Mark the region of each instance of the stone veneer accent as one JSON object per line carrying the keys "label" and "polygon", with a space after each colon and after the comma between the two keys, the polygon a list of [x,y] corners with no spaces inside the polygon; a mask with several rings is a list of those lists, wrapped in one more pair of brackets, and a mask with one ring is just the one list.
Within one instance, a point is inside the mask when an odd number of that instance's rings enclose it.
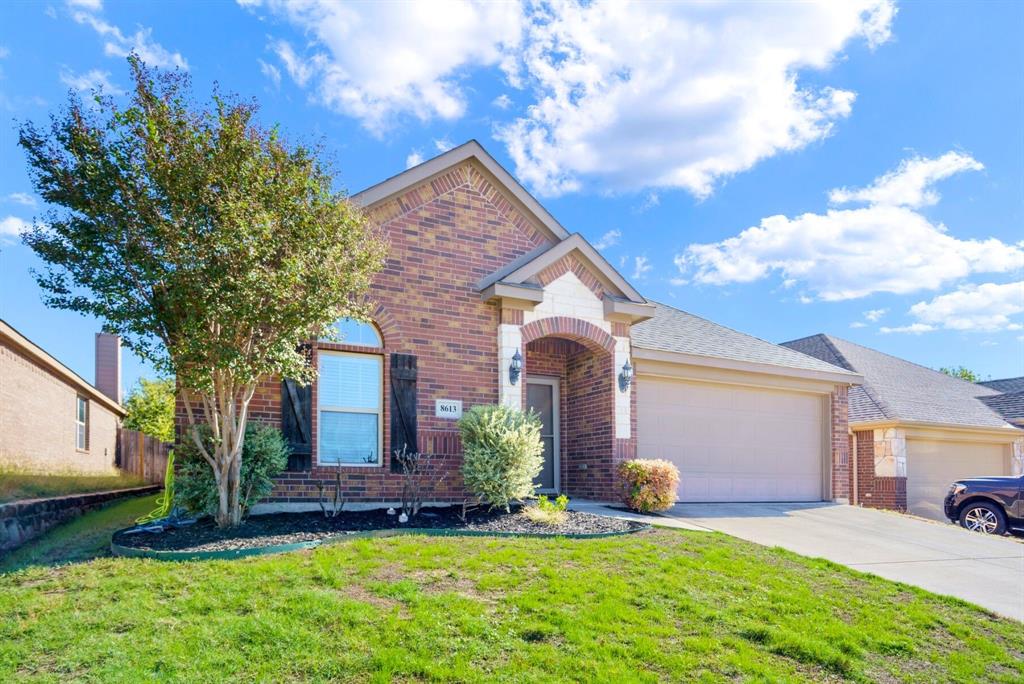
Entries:
{"label": "stone veneer accent", "polygon": [[[904,511],[907,507],[906,477],[880,474],[876,470],[877,457],[875,448],[879,446],[886,450],[898,449],[898,443],[893,443],[897,435],[890,435],[887,441],[884,435],[878,440],[877,435],[881,430],[855,431],[850,437],[851,449],[856,448],[857,458],[858,489],[857,504],[867,507]],[[905,458],[905,438],[904,440],[904,460]]]}

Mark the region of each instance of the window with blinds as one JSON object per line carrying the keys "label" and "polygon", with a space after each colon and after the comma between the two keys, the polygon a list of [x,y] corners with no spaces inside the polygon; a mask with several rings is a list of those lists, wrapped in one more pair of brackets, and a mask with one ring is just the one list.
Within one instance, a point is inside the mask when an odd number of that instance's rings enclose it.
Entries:
{"label": "window with blinds", "polygon": [[318,462],[322,465],[380,465],[382,433],[382,357],[377,355],[319,351],[319,377],[317,390],[318,410]]}

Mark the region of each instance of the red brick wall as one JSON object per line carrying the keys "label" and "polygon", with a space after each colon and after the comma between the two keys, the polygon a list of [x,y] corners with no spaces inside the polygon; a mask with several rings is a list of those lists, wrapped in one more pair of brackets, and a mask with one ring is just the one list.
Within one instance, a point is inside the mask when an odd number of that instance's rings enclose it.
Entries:
{"label": "red brick wall", "polygon": [[592,350],[574,341],[554,337],[535,340],[526,345],[525,373],[560,378],[560,477],[562,490],[579,497],[606,499],[615,499],[614,468],[617,454],[615,441],[629,443],[633,440],[613,440],[614,420],[612,356],[603,349]]}
{"label": "red brick wall", "polygon": [[566,370],[568,403],[570,407],[564,439],[568,450],[563,488],[576,496],[597,499],[614,499],[614,469],[615,461],[614,418],[613,357],[603,351],[587,350],[566,359]]}
{"label": "red brick wall", "polygon": [[[379,306],[375,319],[384,339],[384,387],[388,388],[388,354],[395,352],[415,354],[418,362],[417,410],[419,449],[443,457],[443,469],[451,473],[435,498],[440,500],[461,498],[461,452],[455,422],[434,417],[434,401],[441,398],[462,400],[464,408],[498,401],[497,329],[500,313],[493,305],[483,303],[474,287],[480,279],[548,241],[547,237],[491,185],[471,162],[371,209],[368,216],[382,228],[390,244],[386,266],[374,280],[371,296]],[[342,472],[344,493],[350,501],[393,501],[401,489],[400,475],[390,473],[389,396],[385,390],[383,425],[383,467],[318,467],[316,456],[316,413],[313,417],[313,471],[282,476],[270,500],[295,502],[315,500],[317,482],[334,482],[335,472]],[[276,379],[268,379],[261,387],[253,408],[253,419],[280,424],[280,385]],[[355,350],[342,345],[320,344],[323,349]],[[313,393],[315,407],[317,387],[314,382]],[[312,362],[317,363],[315,347]]]}
{"label": "red brick wall", "polygon": [[905,511],[907,506],[906,477],[875,476],[874,435],[873,430],[855,431],[850,438],[850,448],[853,449],[854,440],[856,445],[858,504],[867,507]]}
{"label": "red brick wall", "polygon": [[830,396],[830,417],[831,433],[830,438],[832,462],[832,499],[849,499],[851,491],[850,451],[848,419],[848,388],[844,385],[837,385]]}

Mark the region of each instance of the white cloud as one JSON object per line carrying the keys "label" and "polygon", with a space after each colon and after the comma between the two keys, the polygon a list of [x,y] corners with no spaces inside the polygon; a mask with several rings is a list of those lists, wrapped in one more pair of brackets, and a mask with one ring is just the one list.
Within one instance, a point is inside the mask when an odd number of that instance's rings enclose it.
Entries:
{"label": "white cloud", "polygon": [[9,193],[5,198],[6,201],[25,206],[32,207],[36,206],[37,203],[35,197],[29,194],[21,192]]}
{"label": "white cloud", "polygon": [[119,95],[125,92],[109,81],[110,72],[93,69],[85,73],[76,75],[72,70],[66,68],[61,70],[59,77],[62,83],[77,91],[101,91],[107,95]]}
{"label": "white cloud", "polygon": [[880,332],[884,334],[900,333],[913,334],[920,334],[933,331],[935,330],[934,326],[919,323],[915,323],[910,325],[898,327],[881,327]]}
{"label": "white cloud", "polygon": [[435,148],[437,152],[442,154],[453,148],[455,146],[447,136],[440,139],[434,139],[433,141]]}
{"label": "white cloud", "polygon": [[287,20],[313,39],[304,55],[275,49],[299,86],[311,85],[320,103],[360,120],[366,129],[381,137],[399,115],[410,115],[422,121],[438,118],[450,120],[463,116],[467,104],[459,80],[468,68],[500,66],[511,72],[513,48],[520,42],[524,14],[517,3],[452,0],[442,3],[406,3],[397,13],[392,3],[339,3],[326,0],[269,0],[264,7]]}
{"label": "white cloud", "polygon": [[839,188],[831,191],[829,195],[830,201],[836,204],[855,202],[865,202],[872,205],[901,206],[916,208],[937,204],[941,196],[931,187],[938,181],[964,171],[979,171],[984,169],[983,165],[968,155],[950,151],[939,158],[931,159],[917,157],[902,161],[898,168],[878,178],[869,187],[858,189]]}
{"label": "white cloud", "polygon": [[1020,330],[1024,325],[1010,318],[1024,312],[1024,280],[1002,284],[990,283],[965,285],[955,291],[940,295],[927,302],[923,301],[912,306],[908,312],[921,324],[959,331],[981,331]]}
{"label": "white cloud", "polygon": [[31,228],[31,224],[23,219],[10,215],[0,219],[0,241],[8,242],[12,242],[19,238],[21,233]]}
{"label": "white cloud", "polygon": [[[824,214],[807,213],[793,218],[780,215],[763,218],[760,223],[718,243],[691,245],[674,259],[682,275],[695,282],[714,285],[753,282],[778,273],[787,288],[801,283],[820,299],[832,301],[859,298],[878,292],[905,294],[924,289],[937,289],[948,282],[978,273],[1004,273],[1024,267],[1024,243],[1008,244],[995,238],[962,240],[951,236],[943,224],[934,223],[909,207],[878,203],[862,208],[829,210]],[[934,192],[927,184],[919,187],[922,198]],[[896,201],[904,201],[908,195],[896,193]],[[893,198],[893,194],[881,194],[879,198]]]}
{"label": "white cloud", "polygon": [[505,110],[509,108],[513,103],[512,99],[506,94],[501,94],[492,101],[491,105],[500,109]]}
{"label": "white cloud", "polygon": [[257,60],[260,65],[260,70],[263,75],[271,81],[275,89],[280,88],[281,78],[281,72],[277,67],[262,60]]}
{"label": "white cloud", "polygon": [[533,6],[525,41],[518,53],[520,69],[538,99],[525,116],[498,128],[497,135],[507,146],[519,177],[544,196],[580,190],[585,179],[618,191],[649,187],[683,188],[701,198],[710,194],[718,180],[749,169],[765,158],[802,148],[829,135],[837,121],[849,115],[855,96],[854,92],[801,82],[801,72],[829,69],[850,42],[862,38],[871,48],[889,39],[894,9],[890,1],[707,4],[703,3],[605,2],[579,3],[574,0],[557,0]]}
{"label": "white cloud", "polygon": [[646,194],[642,202],[633,209],[634,213],[641,214],[660,205],[660,194],[654,191],[648,191]]}
{"label": "white cloud", "polygon": [[637,256],[634,260],[634,270],[632,275],[632,279],[637,280],[645,278],[647,273],[653,269],[653,267],[646,256]]}
{"label": "white cloud", "polygon": [[102,0],[67,0],[67,5],[72,8],[77,8],[97,12],[103,9]]}
{"label": "white cloud", "polygon": [[412,167],[418,165],[423,162],[423,157],[420,151],[414,149],[407,155],[405,163],[407,169]]}
{"label": "white cloud", "polygon": [[8,47],[4,46],[0,46],[0,59],[2,59],[6,58],[10,55],[10,51]]}
{"label": "white cloud", "polygon": [[866,327],[866,323],[865,323],[861,321],[854,321],[849,324],[850,329],[851,328],[862,328]]}
{"label": "white cloud", "polygon": [[603,250],[618,244],[621,237],[621,230],[613,229],[604,233],[598,241],[593,244],[594,247],[599,250]]}
{"label": "white cloud", "polygon": [[126,35],[117,27],[105,21],[89,10],[73,12],[72,17],[77,23],[90,26],[98,35],[105,39],[104,51],[107,56],[126,57],[133,51],[148,65],[159,67],[177,67],[185,70],[189,68],[187,62],[180,53],[170,51],[152,40],[152,28],[141,27],[132,35]]}
{"label": "white cloud", "polygon": [[863,312],[863,315],[865,319],[871,322],[877,322],[888,312],[888,308],[881,308],[879,309],[874,309]]}
{"label": "white cloud", "polygon": [[277,55],[284,65],[289,75],[299,87],[305,87],[314,73],[315,68],[322,63],[322,59],[317,58],[308,62],[302,60],[287,41],[279,40],[270,47]]}

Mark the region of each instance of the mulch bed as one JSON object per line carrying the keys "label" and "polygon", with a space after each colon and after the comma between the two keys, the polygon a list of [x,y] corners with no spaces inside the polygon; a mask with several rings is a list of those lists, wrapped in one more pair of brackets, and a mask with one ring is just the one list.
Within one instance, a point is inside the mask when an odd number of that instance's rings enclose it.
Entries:
{"label": "mulch bed", "polygon": [[602,534],[630,531],[642,527],[639,523],[582,512],[568,511],[565,523],[555,526],[534,523],[518,510],[510,512],[479,509],[470,512],[465,522],[460,519],[461,507],[425,508],[407,523],[399,524],[397,515],[388,515],[385,509],[343,512],[334,518],[327,518],[320,512],[284,513],[253,516],[235,529],[220,529],[207,517],[194,525],[157,532],[127,533],[123,530],[114,535],[113,542],[121,546],[160,551],[227,551],[323,540],[351,533],[395,529],[435,529],[506,533],[559,535]]}

